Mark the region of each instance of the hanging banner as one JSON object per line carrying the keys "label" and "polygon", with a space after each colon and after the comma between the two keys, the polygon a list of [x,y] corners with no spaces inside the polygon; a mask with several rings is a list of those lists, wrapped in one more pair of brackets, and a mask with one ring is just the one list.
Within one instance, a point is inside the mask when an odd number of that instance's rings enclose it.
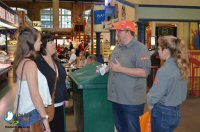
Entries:
{"label": "hanging banner", "polygon": [[106,21],[110,21],[111,19],[115,19],[117,15],[116,14],[115,6],[105,6],[105,9]]}
{"label": "hanging banner", "polygon": [[95,10],[94,13],[94,22],[95,26],[97,24],[101,24],[104,20],[105,22],[105,10]]}
{"label": "hanging banner", "polygon": [[105,21],[106,17],[105,5],[95,5],[94,8],[94,32],[108,32],[103,28],[103,24],[101,24]]}

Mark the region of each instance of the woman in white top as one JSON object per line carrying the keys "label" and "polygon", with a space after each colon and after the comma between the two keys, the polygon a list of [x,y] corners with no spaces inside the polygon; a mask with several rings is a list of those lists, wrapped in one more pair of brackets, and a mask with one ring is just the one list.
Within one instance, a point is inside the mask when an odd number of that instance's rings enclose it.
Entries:
{"label": "woman in white top", "polygon": [[[18,83],[18,87],[21,83],[21,90],[17,92],[16,100],[15,102],[19,102],[18,109],[18,114],[22,114],[31,112],[32,113],[26,117],[30,120],[25,121],[30,123],[28,124],[30,125],[37,123],[42,119],[42,122],[44,126],[44,130],[45,132],[49,132],[51,131],[49,126],[48,117],[48,116],[45,111],[45,104],[47,105],[51,103],[49,100],[50,95],[42,93],[44,94],[45,98],[41,98],[42,95],[40,95],[44,89],[38,87],[42,85],[46,85],[44,88],[48,85],[46,84],[39,84],[38,86],[38,77],[43,78],[41,73],[39,73],[39,72],[36,65],[34,61],[36,56],[36,51],[40,51],[41,40],[40,42],[41,37],[40,33],[35,29],[34,28],[30,28],[26,27],[28,28],[23,29],[19,32],[16,51],[14,57],[14,61],[13,70],[15,81],[16,79]],[[21,128],[23,132],[24,131],[27,131],[28,128]],[[18,92],[20,95],[19,101],[17,101],[18,99]],[[15,103],[15,111],[16,109],[17,104],[18,103]],[[23,65],[24,67],[22,72],[22,69]],[[30,126],[26,126],[27,124],[25,126],[25,127],[29,127]]]}
{"label": "woman in white top", "polygon": [[73,50],[72,48],[70,58],[68,62],[70,64],[71,64],[75,63],[77,58],[75,52],[76,52],[74,48]]}

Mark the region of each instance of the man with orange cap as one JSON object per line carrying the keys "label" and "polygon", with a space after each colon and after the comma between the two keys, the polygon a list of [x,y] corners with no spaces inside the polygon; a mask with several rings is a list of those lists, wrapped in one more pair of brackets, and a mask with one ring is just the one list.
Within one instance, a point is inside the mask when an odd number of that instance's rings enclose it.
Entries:
{"label": "man with orange cap", "polygon": [[118,131],[119,132],[140,132],[139,116],[143,114],[144,110],[144,106],[146,99],[146,79],[151,69],[150,55],[148,50],[145,45],[141,43],[135,39],[136,24],[128,20],[124,20],[114,25],[114,29],[116,29],[117,36],[120,42],[120,44],[116,46],[112,53],[111,59],[110,60],[108,86],[108,98],[112,103],[114,118],[115,125]]}

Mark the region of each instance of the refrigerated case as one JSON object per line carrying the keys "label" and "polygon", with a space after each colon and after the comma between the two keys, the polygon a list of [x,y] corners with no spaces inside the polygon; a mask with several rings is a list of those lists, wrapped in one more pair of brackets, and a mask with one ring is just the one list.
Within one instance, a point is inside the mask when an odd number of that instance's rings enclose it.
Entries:
{"label": "refrigerated case", "polygon": [[9,59],[11,58],[8,55],[8,41],[12,38],[15,31],[18,28],[19,24],[19,19],[17,13],[14,11],[8,6],[1,1],[0,2],[0,36],[0,47],[1,52],[0,57],[0,81],[8,77],[8,73],[12,68],[11,61]]}
{"label": "refrigerated case", "polygon": [[0,84],[1,82],[1,81],[7,79],[8,75],[8,73],[12,68],[11,62],[9,61],[7,62],[0,62]]}
{"label": "refrigerated case", "polygon": [[17,41],[15,40],[11,40],[10,42],[9,40],[8,47],[8,54],[11,61],[14,61],[14,54],[16,47]]}

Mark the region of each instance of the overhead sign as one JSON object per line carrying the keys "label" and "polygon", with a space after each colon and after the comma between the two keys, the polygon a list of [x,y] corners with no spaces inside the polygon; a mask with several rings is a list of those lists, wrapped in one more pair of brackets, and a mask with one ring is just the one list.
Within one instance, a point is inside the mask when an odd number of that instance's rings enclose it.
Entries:
{"label": "overhead sign", "polygon": [[13,24],[15,23],[15,16],[13,14],[1,7],[0,8],[0,18],[1,18]]}
{"label": "overhead sign", "polygon": [[116,7],[114,6],[106,6],[105,9],[106,19],[108,22],[111,18],[112,19],[116,18],[117,14],[116,13]]}
{"label": "overhead sign", "polygon": [[104,20],[105,22],[105,10],[95,10],[94,13],[94,24],[101,24]]}
{"label": "overhead sign", "polygon": [[11,23],[14,24],[15,22],[15,16],[9,12],[7,10],[6,12],[6,20]]}
{"label": "overhead sign", "polygon": [[1,7],[0,8],[0,18],[5,19],[5,9]]}
{"label": "overhead sign", "polygon": [[[138,20],[160,20],[177,21],[200,21],[200,9],[198,8],[191,8],[179,7],[177,6],[176,8],[172,7],[167,7],[169,6],[163,7],[145,7],[140,6],[138,7],[137,8],[137,12]],[[166,15],[163,15],[164,14]]]}

